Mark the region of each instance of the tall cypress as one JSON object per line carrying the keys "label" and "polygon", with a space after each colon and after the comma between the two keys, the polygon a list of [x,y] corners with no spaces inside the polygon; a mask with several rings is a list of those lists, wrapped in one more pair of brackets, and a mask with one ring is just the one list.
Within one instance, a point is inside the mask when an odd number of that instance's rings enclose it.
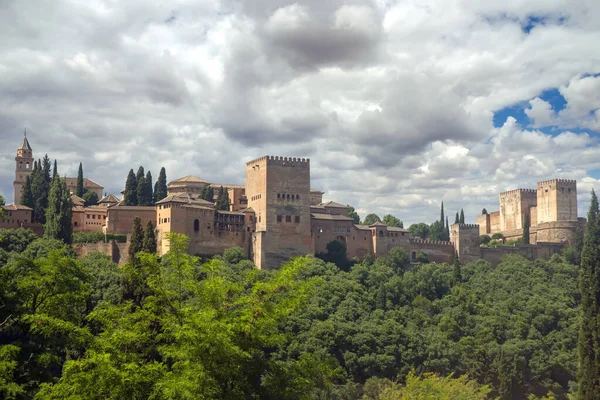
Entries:
{"label": "tall cypress", "polygon": [[128,251],[130,262],[135,265],[139,262],[135,255],[143,249],[143,244],[144,234],[142,229],[140,217],[136,216],[133,219],[133,224],[132,233],[130,237],[130,242]]}
{"label": "tall cypress", "polygon": [[141,176],[141,178],[137,179],[136,178],[137,184],[137,189],[136,187],[137,197],[137,205],[140,206],[144,206],[146,201],[145,196],[144,194],[146,185],[145,180],[145,176]]}
{"label": "tall cypress", "polygon": [[159,176],[156,182],[154,192],[154,201],[155,203],[167,197],[167,184],[166,171],[163,166],[160,171]]}
{"label": "tall cypress", "polygon": [[80,162],[79,166],[77,179],[76,192],[75,194],[80,197],[83,197],[85,191],[84,186],[84,181],[82,163]]}
{"label": "tall cypress", "polygon": [[[48,197],[50,189],[49,176],[49,170],[50,166],[49,159],[47,165],[38,160],[37,164],[34,164],[34,169],[31,175],[31,180],[32,192],[34,200],[34,209],[33,216],[35,221],[44,225],[46,221],[46,210],[48,206]],[[48,179],[46,179],[46,168],[48,168]]]}
{"label": "tall cypress", "polygon": [[52,176],[52,180],[59,176],[58,174],[57,167],[57,161],[56,159],[54,160]]}
{"label": "tall cypress", "polygon": [[143,166],[139,166],[138,170],[136,174],[136,182],[138,182],[143,178],[145,177],[145,173],[144,168]]}
{"label": "tall cypress", "polygon": [[154,255],[157,251],[157,245],[156,238],[153,225],[151,221],[148,221],[144,234],[142,249],[143,251]]}
{"label": "tall cypress", "polygon": [[459,222],[460,224],[464,224],[465,222],[464,213],[462,208],[460,212],[460,217]]}
{"label": "tall cypress", "polygon": [[455,218],[455,224],[459,224],[460,222],[459,216],[459,212],[457,210]]}
{"label": "tall cypress", "polygon": [[443,228],[444,226],[445,221],[444,214],[444,209],[443,200],[441,203],[441,213],[440,222]]}
{"label": "tall cypress", "polygon": [[31,181],[31,177],[27,175],[26,179],[25,184],[22,191],[20,202],[21,204],[31,208],[33,209],[35,207],[35,203],[32,190]]}
{"label": "tall cypress", "polygon": [[448,217],[446,216],[445,239],[445,241],[449,241],[450,239],[450,234],[448,221]]}
{"label": "tall cypress", "polygon": [[142,192],[143,202],[138,205],[150,206],[154,204],[153,198],[152,183],[152,175],[150,171],[147,171],[144,181],[143,189]]}
{"label": "tall cypress", "polygon": [[526,244],[530,244],[530,218],[529,213],[526,213],[524,217],[523,228],[523,243]]}
{"label": "tall cypress", "polygon": [[215,202],[214,197],[214,190],[212,186],[210,185],[208,185],[203,188],[203,192],[202,193],[201,198],[207,201],[214,202]]}
{"label": "tall cypress", "polygon": [[458,252],[455,249],[454,254],[453,277],[456,285],[462,281],[461,268]]}
{"label": "tall cypress", "polygon": [[137,205],[137,186],[136,177],[132,169],[130,169],[126,181],[124,195],[123,199],[125,205],[129,206],[133,206]]}
{"label": "tall cypress", "polygon": [[218,197],[215,204],[215,208],[218,210],[230,211],[230,204],[227,189],[222,187],[221,185],[219,192]]}
{"label": "tall cypress", "polygon": [[44,237],[58,239],[70,245],[72,238],[72,202],[65,181],[58,177],[53,180],[48,200],[48,205],[46,213],[46,222],[44,225]]}
{"label": "tall cypress", "polygon": [[592,190],[591,201],[581,257],[580,276],[580,287],[582,315],[578,341],[579,366],[578,375],[578,399],[585,400],[600,399],[600,224],[598,200],[594,191]]}

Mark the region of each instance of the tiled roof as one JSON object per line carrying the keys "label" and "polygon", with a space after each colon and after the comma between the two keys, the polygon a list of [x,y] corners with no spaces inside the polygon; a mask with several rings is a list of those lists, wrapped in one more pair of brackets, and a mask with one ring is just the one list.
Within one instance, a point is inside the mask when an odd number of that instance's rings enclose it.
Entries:
{"label": "tiled roof", "polygon": [[352,218],[342,215],[323,214],[319,213],[311,213],[311,218],[314,219],[326,220],[347,221],[352,221]]}
{"label": "tiled roof", "polygon": [[[104,187],[88,178],[84,178],[84,188],[98,188],[103,189]],[[66,177],[65,180],[66,185],[69,187],[73,187],[77,185],[77,178],[70,177]]]}
{"label": "tiled roof", "polygon": [[397,227],[388,227],[388,231],[401,232],[410,232],[406,229]]}
{"label": "tiled roof", "polygon": [[18,149],[21,150],[32,150],[32,149],[28,141],[26,136],[25,136],[22,141]]}
{"label": "tiled roof", "polygon": [[117,205],[109,207],[109,210],[138,210],[142,211],[151,210],[155,210],[155,206],[130,206]]}
{"label": "tiled roof", "polygon": [[29,207],[21,204],[11,204],[7,205],[1,206],[4,210],[13,210],[11,211],[18,210],[28,210],[32,211],[32,208]]}
{"label": "tiled roof", "polygon": [[200,183],[209,184],[209,182],[195,176],[189,175],[188,175],[169,182],[168,186],[173,185],[171,184],[188,183]]}
{"label": "tiled roof", "polygon": [[233,215],[237,215],[244,216],[244,213],[242,212],[232,211],[216,210],[219,214]]}
{"label": "tiled roof", "polygon": [[319,204],[319,206],[328,207],[344,208],[348,208],[350,207],[339,203],[338,203],[331,201],[328,202]]}
{"label": "tiled roof", "polygon": [[120,201],[117,197],[112,194],[109,194],[101,199],[99,202],[100,203],[117,203]]}
{"label": "tiled roof", "polygon": [[375,223],[368,226],[371,227],[386,227],[388,226],[384,224],[380,221],[378,221]]}
{"label": "tiled roof", "polygon": [[371,231],[371,228],[365,225],[355,224],[354,223],[354,227],[359,230],[366,230]]}
{"label": "tiled roof", "polygon": [[85,200],[82,198],[76,195],[72,194],[71,197],[71,199],[74,205],[82,205],[82,207],[85,203]]}

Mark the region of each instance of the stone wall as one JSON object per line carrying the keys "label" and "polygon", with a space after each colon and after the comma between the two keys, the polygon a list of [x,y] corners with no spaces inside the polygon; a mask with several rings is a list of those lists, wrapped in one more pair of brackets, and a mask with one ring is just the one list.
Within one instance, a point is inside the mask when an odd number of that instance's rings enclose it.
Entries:
{"label": "stone wall", "polygon": [[121,264],[129,261],[128,250],[129,246],[129,242],[125,243],[119,243],[113,240],[108,243],[101,242],[95,243],[81,243],[73,244],[72,247],[75,253],[78,258],[87,256],[95,252],[99,252],[108,255],[112,260],[114,262]]}
{"label": "stone wall", "polygon": [[480,258],[491,263],[494,268],[501,262],[501,258],[508,254],[519,254],[531,259],[539,259],[548,260],[553,254],[558,253],[562,250],[563,246],[562,244],[554,243],[538,243],[535,245],[529,245],[501,246],[494,248],[480,248]]}
{"label": "stone wall", "polygon": [[561,221],[577,221],[577,211],[576,180],[554,179],[554,180],[544,181],[537,183],[537,224],[548,222]]}
{"label": "stone wall", "polygon": [[524,216],[526,213],[530,213],[530,208],[536,206],[537,202],[537,194],[535,190],[531,189],[517,189],[505,192],[499,194],[500,206],[500,231],[520,229],[523,227]]}
{"label": "stone wall", "polygon": [[157,224],[157,216],[156,207],[152,206],[114,206],[108,208],[108,214],[106,222],[106,232],[114,234],[132,234],[133,218],[137,216],[141,218],[142,227],[145,228],[148,221],[152,221],[155,227]]}
{"label": "stone wall", "polygon": [[559,221],[542,223],[530,229],[530,233],[533,238],[534,239],[529,241],[532,243],[546,242],[559,243],[574,244],[578,228],[584,231],[586,222],[585,218],[580,218],[576,221]]}
{"label": "stone wall", "polygon": [[428,254],[429,262],[442,263],[453,263],[455,250],[453,244],[450,242],[425,240],[411,239],[406,249],[411,261],[415,261],[416,255],[421,251]]}
{"label": "stone wall", "polygon": [[464,264],[474,261],[480,258],[480,253],[479,226],[475,224],[452,224],[450,227],[450,238],[458,254],[460,262]]}

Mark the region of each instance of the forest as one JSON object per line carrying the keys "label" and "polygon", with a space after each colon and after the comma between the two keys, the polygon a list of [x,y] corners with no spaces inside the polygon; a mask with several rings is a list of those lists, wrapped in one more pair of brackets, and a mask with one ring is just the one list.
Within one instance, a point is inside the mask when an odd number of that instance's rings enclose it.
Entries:
{"label": "forest", "polygon": [[239,248],[228,249],[223,255],[205,261],[187,254],[187,237],[171,234],[171,251],[161,258],[141,251],[132,262],[120,267],[99,252],[77,259],[69,246],[56,239],[38,238],[27,230],[0,230],[0,399],[411,399],[564,399],[577,391],[577,343],[580,318],[578,268],[558,253],[548,261],[534,261],[518,256],[507,257],[495,270],[482,260],[459,268],[444,264],[409,264],[406,254],[399,247],[375,261],[368,258],[344,271],[333,264],[310,256],[293,259],[276,271],[258,271]]}

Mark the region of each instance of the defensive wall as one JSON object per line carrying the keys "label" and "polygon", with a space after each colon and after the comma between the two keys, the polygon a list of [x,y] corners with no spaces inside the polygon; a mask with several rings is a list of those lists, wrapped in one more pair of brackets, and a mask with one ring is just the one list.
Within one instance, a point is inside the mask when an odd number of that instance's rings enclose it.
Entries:
{"label": "defensive wall", "polygon": [[427,253],[430,262],[443,263],[452,263],[454,259],[454,254],[455,252],[453,243],[446,241],[436,241],[416,239],[410,239],[410,240],[406,249],[411,261],[416,261],[416,255],[421,251]]}
{"label": "defensive wall", "polygon": [[91,243],[78,243],[71,245],[77,257],[85,257],[95,252],[99,252],[108,255],[114,263],[124,263],[129,261],[128,248],[129,250],[129,237],[127,243],[120,243],[114,240],[112,240],[107,243],[103,242]]}

